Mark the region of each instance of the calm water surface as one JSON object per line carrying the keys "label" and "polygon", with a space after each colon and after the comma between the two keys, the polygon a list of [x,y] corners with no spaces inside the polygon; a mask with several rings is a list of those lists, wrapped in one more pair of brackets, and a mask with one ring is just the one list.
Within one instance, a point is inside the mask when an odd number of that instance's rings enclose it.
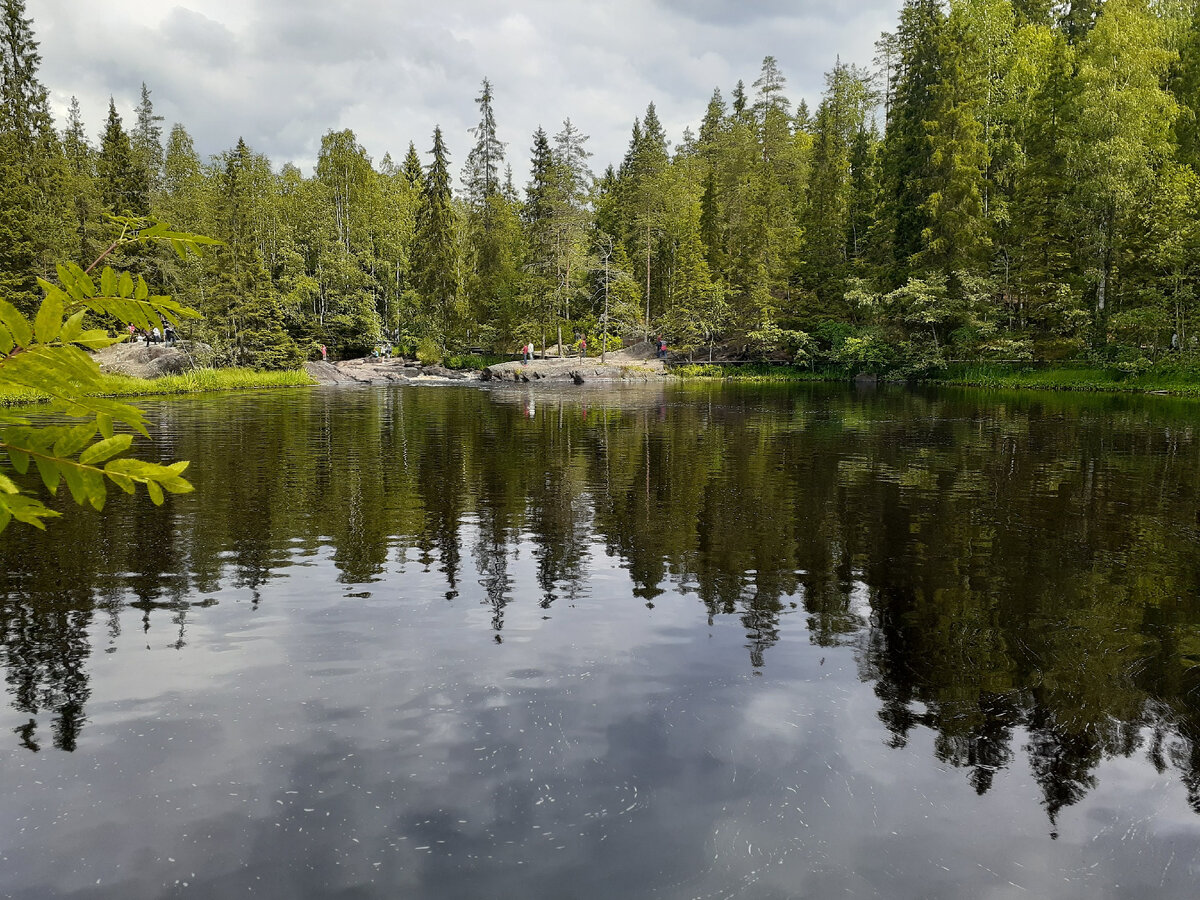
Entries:
{"label": "calm water surface", "polygon": [[0,540],[0,897],[693,898],[1195,897],[1200,862],[1200,406],[1165,400],[806,387],[694,387],[563,394],[413,386],[232,395],[150,404],[159,441],[141,452],[191,460],[197,492],[159,507],[117,496],[103,515],[76,511],[42,535],[13,526]]}

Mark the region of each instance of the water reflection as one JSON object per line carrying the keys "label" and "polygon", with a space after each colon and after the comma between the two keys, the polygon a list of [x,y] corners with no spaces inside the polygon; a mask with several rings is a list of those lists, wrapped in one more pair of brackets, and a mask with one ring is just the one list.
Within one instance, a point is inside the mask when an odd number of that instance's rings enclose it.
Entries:
{"label": "water reflection", "polygon": [[[509,640],[514,609],[548,621],[591,603],[641,604],[647,630],[664,599],[690,597],[697,626],[736,622],[744,635],[741,674],[771,672],[781,640],[800,637],[829,657],[850,653],[859,680],[871,685],[894,753],[927,732],[936,761],[959,770],[978,796],[992,791],[999,773],[1027,764],[1054,834],[1062,811],[1093,792],[1103,760],[1135,758],[1182,781],[1192,808],[1200,813],[1200,560],[1195,552],[1200,512],[1200,449],[1193,406],[1167,401],[892,391],[857,393],[829,387],[688,388],[557,394],[469,389],[332,390],[164,404],[157,408],[163,458],[191,458],[198,492],[158,508],[117,498],[104,516],[74,513],[43,536],[11,528],[0,542],[0,647],[16,744],[29,751],[78,749],[92,692],[88,672],[100,650],[116,651],[133,608],[147,643],[194,653],[190,629],[233,591],[252,608],[285,601],[299,567],[331,565],[350,596],[363,604],[433,590],[450,609],[478,603],[492,644]],[[619,661],[636,634],[614,632],[604,650]],[[655,725],[630,721],[634,744],[654,743]],[[433,640],[443,649],[481,636],[468,628]]]}

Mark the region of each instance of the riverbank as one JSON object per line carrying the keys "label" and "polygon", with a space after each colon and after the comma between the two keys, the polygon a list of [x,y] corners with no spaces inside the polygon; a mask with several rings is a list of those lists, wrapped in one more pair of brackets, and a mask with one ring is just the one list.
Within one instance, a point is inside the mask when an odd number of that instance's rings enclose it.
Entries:
{"label": "riverbank", "polygon": [[[198,368],[181,374],[150,378],[113,374],[102,375],[100,388],[92,396],[120,398],[125,397],[192,394],[222,391],[253,390],[310,386],[316,383],[306,372],[297,370],[264,372],[248,369],[226,369]],[[15,406],[45,402],[50,399],[47,395],[17,386],[7,385],[0,389],[0,406]]]}
{"label": "riverbank", "polygon": [[[922,377],[902,379],[887,376],[859,376],[858,380],[877,380],[883,382],[912,383],[997,389],[1154,394],[1200,397],[1200,373],[1180,368],[1157,368],[1138,373],[1130,373],[1100,367],[1068,364],[1039,368],[1011,367],[983,364],[962,364]],[[814,381],[831,382],[856,380],[841,369],[813,370],[791,366],[756,363],[726,363],[721,365],[701,364],[672,366],[670,374],[687,379],[718,379],[753,382]]]}

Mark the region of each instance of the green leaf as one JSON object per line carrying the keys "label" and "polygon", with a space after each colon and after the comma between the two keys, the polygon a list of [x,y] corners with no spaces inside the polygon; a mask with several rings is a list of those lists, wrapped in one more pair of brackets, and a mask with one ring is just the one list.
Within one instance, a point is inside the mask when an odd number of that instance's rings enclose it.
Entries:
{"label": "green leaf", "polygon": [[12,304],[0,299],[0,321],[6,328],[18,346],[24,347],[28,346],[32,339],[32,330],[27,320]]}
{"label": "green leaf", "polygon": [[110,267],[106,266],[103,271],[101,277],[101,293],[107,296],[112,296],[117,294],[119,280],[114,270]]}
{"label": "green leaf", "polygon": [[110,470],[106,467],[106,475],[126,493],[131,494],[135,494],[135,482],[128,476]]}
{"label": "green leaf", "polygon": [[149,288],[144,278],[140,274],[137,279],[137,283],[133,298],[140,301],[146,299],[149,295]]}
{"label": "green leaf", "polygon": [[25,475],[28,470],[30,459],[29,455],[24,451],[10,446],[8,449],[9,456],[13,466],[19,474]]}
{"label": "green leaf", "polygon": [[67,292],[69,296],[76,300],[81,300],[85,299],[81,290],[77,284],[73,273],[65,264],[56,264],[56,269],[62,288]]}
{"label": "green leaf", "polygon": [[37,342],[47,344],[53,341],[58,335],[62,326],[63,304],[56,293],[52,292],[45,297],[41,305],[35,321],[34,332]]}
{"label": "green leaf", "polygon": [[41,520],[47,518],[59,517],[60,513],[50,510],[37,500],[21,495],[13,495],[0,493],[0,532],[6,526],[12,518],[43,530],[45,526]]}
{"label": "green leaf", "polygon": [[118,289],[119,296],[126,298],[132,297],[134,290],[134,283],[131,275],[127,272],[120,273]]}
{"label": "green leaf", "polygon": [[147,490],[152,501],[156,505],[162,505],[164,501],[164,496],[163,491],[157,482],[147,480],[146,484]]}
{"label": "green leaf", "polygon": [[105,413],[101,413],[96,415],[96,424],[102,436],[110,439],[113,435],[113,421],[111,416]]}
{"label": "green leaf", "polygon": [[82,479],[81,470],[75,467],[68,466],[60,470],[64,480],[66,483],[75,502],[81,505],[86,502],[87,496]]}
{"label": "green leaf", "polygon": [[95,436],[97,429],[95,423],[91,422],[78,425],[68,430],[55,443],[53,449],[53,455],[62,458],[71,457],[82,449]]}
{"label": "green leaf", "polygon": [[15,345],[12,335],[4,325],[0,323],[0,354],[6,355],[11,352]]}
{"label": "green leaf", "polygon": [[20,492],[16,484],[9,478],[2,473],[0,473],[0,492],[10,494],[15,494]]}
{"label": "green leaf", "polygon": [[80,310],[69,318],[64,324],[60,334],[61,341],[65,344],[74,342],[78,338],[81,333],[83,320],[87,310]]}
{"label": "green leaf", "polygon": [[103,509],[107,495],[107,491],[103,475],[95,470],[83,470],[80,474],[87,501],[98,511]]}
{"label": "green leaf", "polygon": [[77,266],[72,263],[71,265],[76,271],[76,282],[85,296],[90,298],[96,296],[97,290],[95,283],[89,275]]}
{"label": "green leaf", "polygon": [[123,434],[107,438],[94,444],[86,449],[79,457],[79,463],[86,465],[93,465],[105,461],[119,453],[128,450],[132,442],[132,435]]}
{"label": "green leaf", "polygon": [[46,458],[37,455],[34,459],[36,467],[43,482],[47,489],[52,495],[56,494],[61,475],[60,469],[55,462]]}

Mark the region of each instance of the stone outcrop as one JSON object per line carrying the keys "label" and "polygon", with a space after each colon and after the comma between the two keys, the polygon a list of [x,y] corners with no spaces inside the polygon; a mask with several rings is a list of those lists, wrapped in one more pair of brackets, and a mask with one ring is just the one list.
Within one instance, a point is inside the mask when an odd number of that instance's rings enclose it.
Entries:
{"label": "stone outcrop", "polygon": [[516,361],[489,367],[482,372],[482,380],[523,383],[572,383],[577,384],[613,382],[625,383],[657,381],[666,375],[666,368],[662,360],[657,359],[654,347],[649,341],[608,354],[603,364],[598,357],[578,358],[574,357],[535,359],[527,363]]}
{"label": "stone outcrop", "polygon": [[159,343],[147,344],[141,341],[133,342],[126,341],[97,351],[94,356],[103,373],[126,375],[143,378],[152,378],[183,373],[210,363],[212,358],[212,348],[200,342],[180,341],[174,344]]}
{"label": "stone outcrop", "polygon": [[403,382],[440,382],[463,381],[477,377],[474,373],[466,373],[453,371],[437,365],[426,366],[416,361],[397,358],[366,358],[346,360],[335,363],[323,362],[310,362],[305,364],[305,371],[320,384],[383,384]]}

